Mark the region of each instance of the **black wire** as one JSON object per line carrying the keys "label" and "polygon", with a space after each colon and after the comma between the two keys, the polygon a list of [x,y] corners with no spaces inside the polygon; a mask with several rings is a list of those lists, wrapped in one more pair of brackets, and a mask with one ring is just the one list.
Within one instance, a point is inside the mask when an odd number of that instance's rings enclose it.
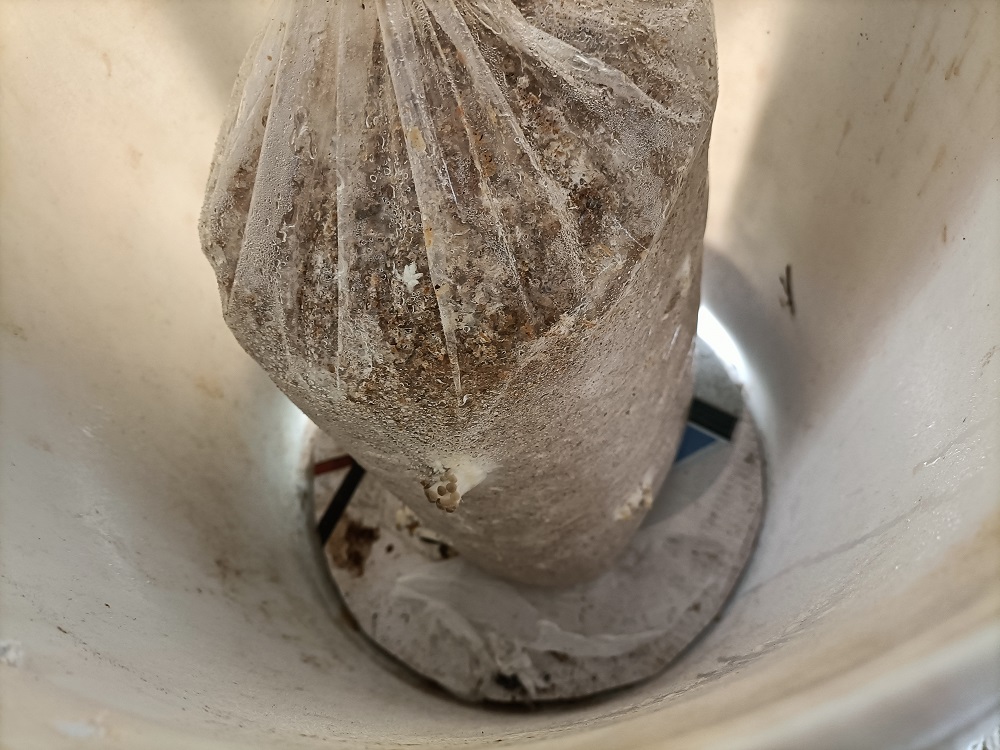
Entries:
{"label": "black wire", "polygon": [[351,467],[349,472],[337,490],[330,504],[324,513],[317,526],[317,531],[321,544],[325,545],[341,517],[365,474],[365,470],[355,462]]}

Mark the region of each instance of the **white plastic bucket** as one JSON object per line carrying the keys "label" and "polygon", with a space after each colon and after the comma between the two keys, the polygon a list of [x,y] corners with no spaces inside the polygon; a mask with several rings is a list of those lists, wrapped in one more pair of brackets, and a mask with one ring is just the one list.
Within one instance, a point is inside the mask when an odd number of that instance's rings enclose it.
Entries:
{"label": "white plastic bucket", "polygon": [[[306,539],[298,481],[304,420],[237,345],[222,322],[213,274],[200,252],[195,226],[215,137],[237,65],[268,9],[264,1],[8,0],[0,8],[0,602],[0,746],[7,748],[467,747],[640,748],[956,747],[1000,721],[1000,350],[1000,9],[995,2],[717,0],[722,95],[714,134],[705,303],[734,339],[768,451],[769,506],[758,551],[726,615],[671,670],[647,684],[595,701],[532,714],[465,706],[410,679],[351,630]],[[792,267],[793,317],[778,279]]]}

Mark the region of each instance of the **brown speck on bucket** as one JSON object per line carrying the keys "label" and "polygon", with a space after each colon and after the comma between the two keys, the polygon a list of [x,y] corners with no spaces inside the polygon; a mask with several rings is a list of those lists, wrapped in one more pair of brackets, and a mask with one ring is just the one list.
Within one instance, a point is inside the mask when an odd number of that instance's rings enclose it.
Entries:
{"label": "brown speck on bucket", "polygon": [[792,286],[792,271],[791,264],[787,264],[783,275],[779,276],[779,280],[781,284],[784,293],[784,297],[781,301],[781,307],[788,309],[791,316],[794,317],[796,312],[795,303]]}

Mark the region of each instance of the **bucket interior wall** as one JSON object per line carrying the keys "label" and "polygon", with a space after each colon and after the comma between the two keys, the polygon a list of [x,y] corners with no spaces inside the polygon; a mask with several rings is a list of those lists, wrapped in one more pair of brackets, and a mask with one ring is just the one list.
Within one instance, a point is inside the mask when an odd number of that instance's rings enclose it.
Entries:
{"label": "bucket interior wall", "polygon": [[[717,0],[721,95],[714,133],[704,299],[738,344],[747,388],[767,448],[769,505],[758,550],[727,612],[668,672],[645,684],[585,703],[532,713],[465,706],[409,678],[353,631],[307,541],[299,479],[305,420],[240,349],[222,322],[213,274],[198,247],[196,223],[215,138],[238,63],[269,9],[261,0],[76,2],[12,0],[0,8],[0,623],[0,746],[175,748],[539,745],[552,748],[929,746],[991,715],[1000,700],[1000,461],[1000,258],[998,140],[1000,13],[995,2]],[[793,316],[779,280],[792,267]]]}

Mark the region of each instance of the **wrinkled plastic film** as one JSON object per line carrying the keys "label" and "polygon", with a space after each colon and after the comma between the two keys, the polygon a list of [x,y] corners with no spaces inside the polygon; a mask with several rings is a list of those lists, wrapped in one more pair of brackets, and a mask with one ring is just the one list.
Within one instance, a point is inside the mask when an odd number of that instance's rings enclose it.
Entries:
{"label": "wrinkled plastic film", "polygon": [[477,565],[518,580],[553,584],[595,575],[627,544],[673,457],[690,393],[690,346],[695,327],[706,199],[706,152],[715,97],[714,36],[708,2],[512,2],[501,0],[380,0],[361,4],[302,1],[283,5],[247,57],[218,146],[201,225],[203,246],[217,273],[226,319],[238,340],[307,415],[338,438],[389,490]]}

